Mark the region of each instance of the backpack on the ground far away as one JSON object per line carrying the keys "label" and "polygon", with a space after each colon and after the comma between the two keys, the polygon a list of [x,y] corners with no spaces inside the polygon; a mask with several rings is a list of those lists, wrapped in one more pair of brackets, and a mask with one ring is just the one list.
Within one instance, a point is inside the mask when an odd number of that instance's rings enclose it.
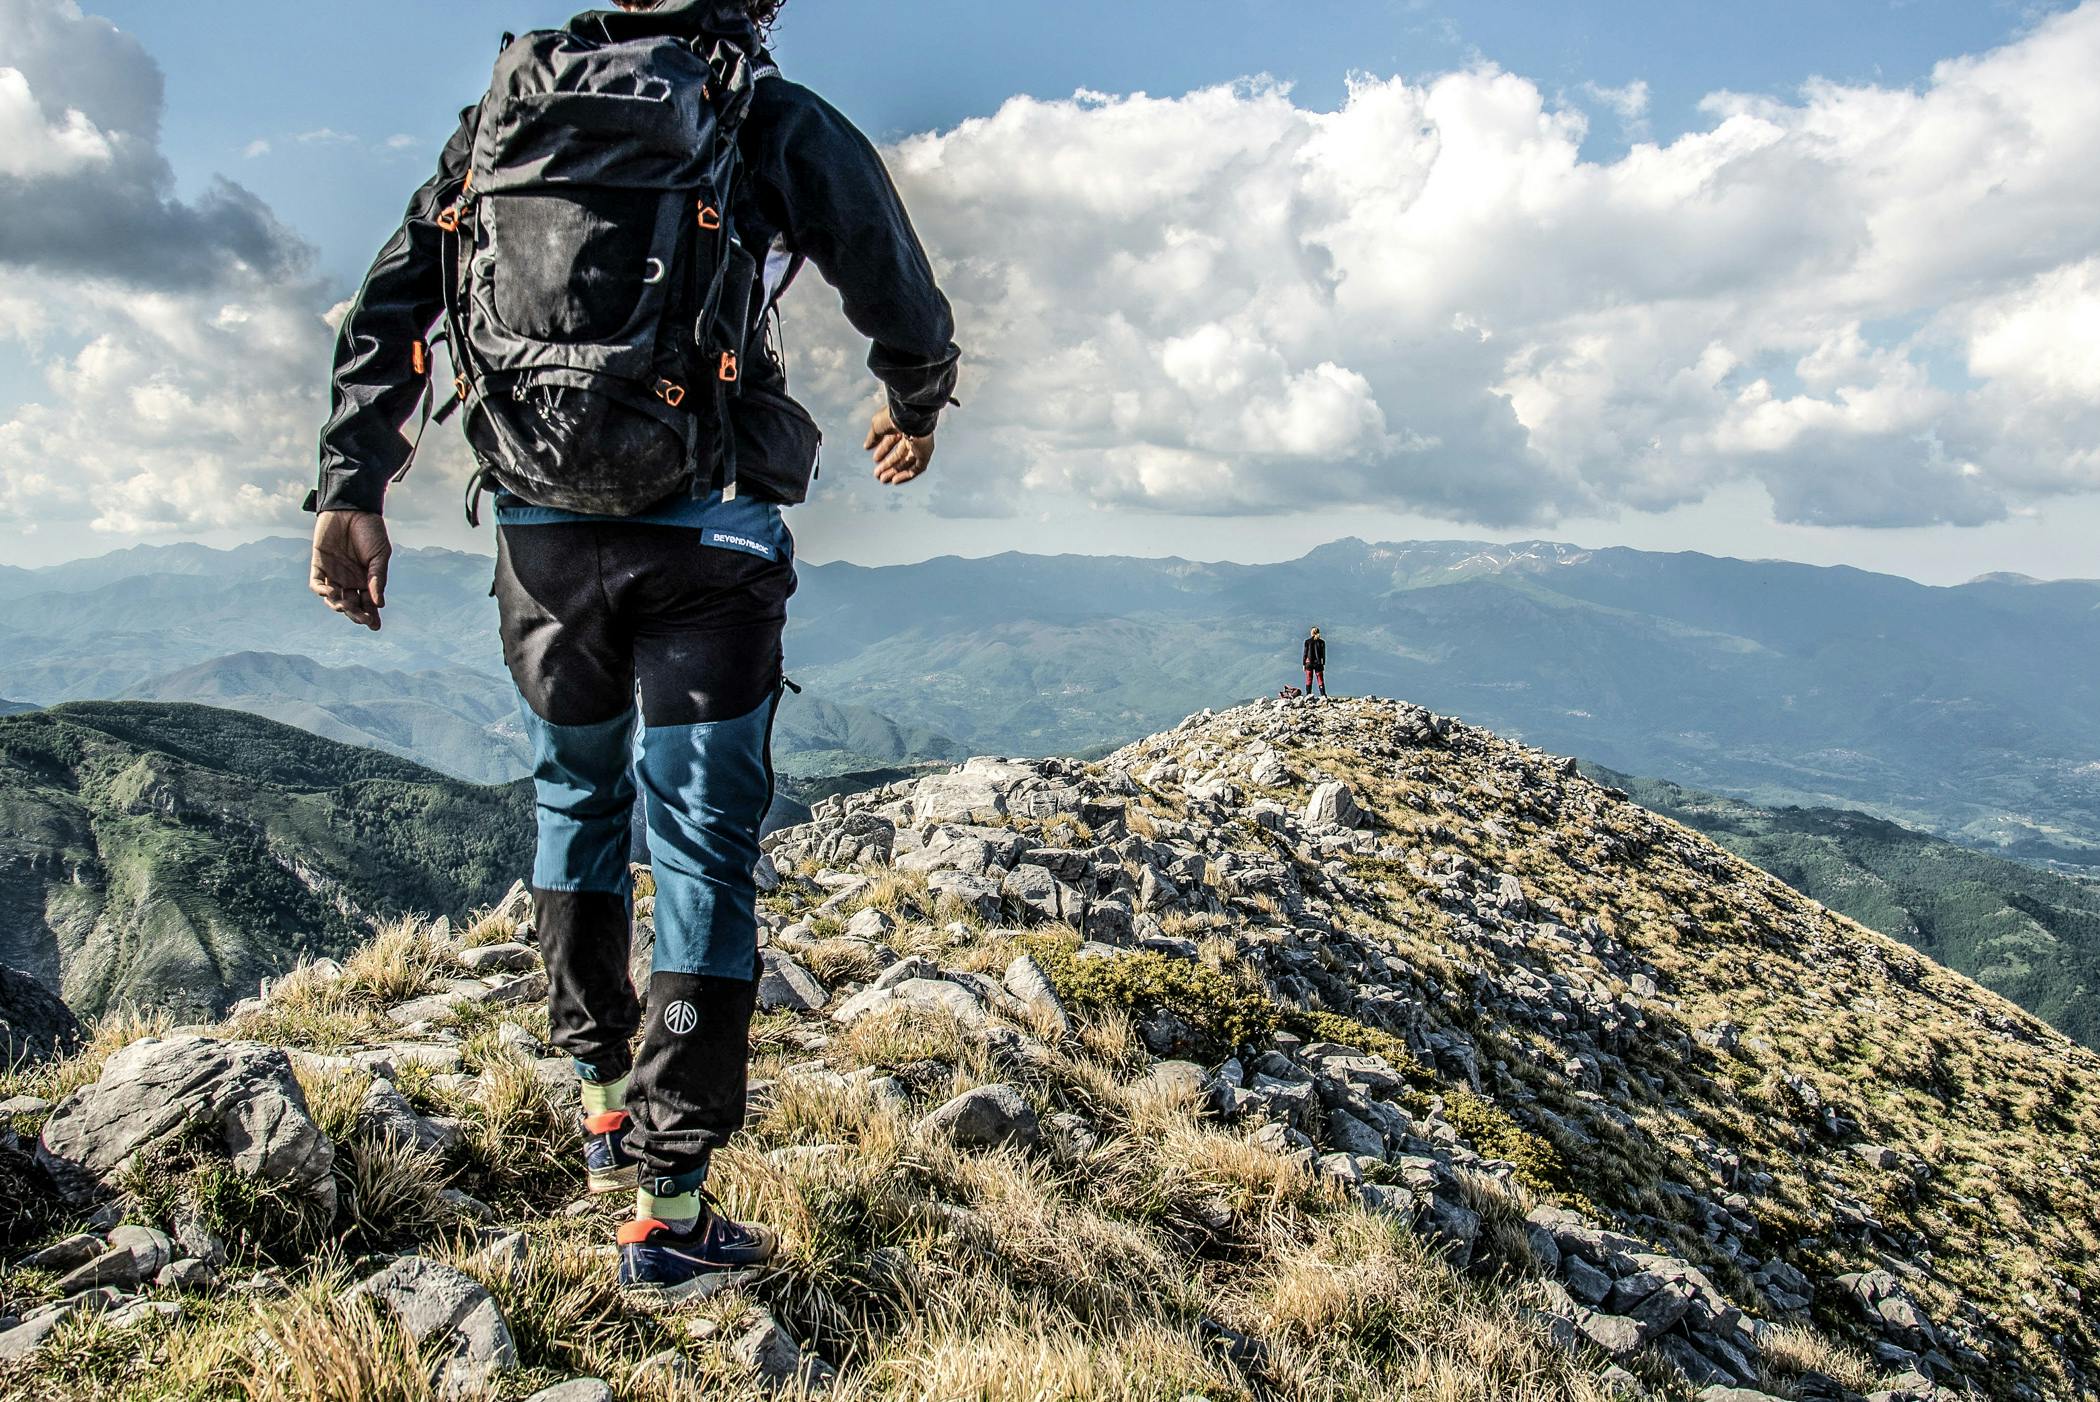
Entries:
{"label": "backpack on the ground far away", "polygon": [[730,211],[740,167],[735,136],[752,96],[750,58],[729,41],[662,36],[605,42],[562,30],[507,39],[481,112],[469,173],[438,221],[445,243],[446,336],[457,371],[456,401],[480,469],[469,489],[469,517],[487,480],[534,504],[590,513],[630,516],[680,491],[735,493],[735,448],[727,417],[740,377],[757,264],[733,239]]}

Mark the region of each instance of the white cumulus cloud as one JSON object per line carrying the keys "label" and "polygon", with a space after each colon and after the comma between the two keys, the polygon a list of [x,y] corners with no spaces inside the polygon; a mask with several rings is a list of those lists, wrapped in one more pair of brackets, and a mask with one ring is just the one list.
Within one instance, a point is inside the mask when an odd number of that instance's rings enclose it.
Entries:
{"label": "white cumulus cloud", "polygon": [[162,75],[135,39],[59,0],[0,0],[0,131],[0,337],[26,352],[42,379],[14,387],[22,402],[0,419],[0,518],[25,529],[74,524],[123,536],[294,521],[302,482],[312,476],[313,440],[326,395],[317,375],[328,337],[318,286],[307,275],[308,251],[249,192],[221,181],[194,202],[175,197],[173,174],[158,146]]}
{"label": "white cumulus cloud", "polygon": [[21,178],[49,176],[110,163],[113,153],[110,138],[76,107],[53,117],[47,115],[30,90],[27,76],[18,68],[0,66],[0,176]]}
{"label": "white cumulus cloud", "polygon": [[[951,435],[962,449],[933,501],[953,515],[1027,510],[1039,491],[1070,492],[1118,507],[1226,513],[1371,504],[1511,528],[1618,509],[1668,510],[1732,483],[1762,484],[1786,521],[1870,526],[1994,520],[2052,495],[2100,488],[2093,446],[2100,182],[2100,3],[2087,3],[1986,54],[1945,62],[1917,89],[1811,83],[1790,99],[1712,96],[1697,131],[1605,161],[1582,158],[1589,117],[1522,76],[1484,66],[1418,83],[1360,76],[1337,111],[1303,106],[1282,86],[1257,81],[1170,97],[1015,98],[991,116],[901,143],[888,154],[957,305],[971,369]],[[806,370],[838,414],[863,392],[847,337],[831,325]],[[1648,90],[1640,83],[1590,93],[1617,120],[1645,118]]]}
{"label": "white cumulus cloud", "polygon": [[[1756,486],[1786,521],[1867,526],[1987,522],[2100,486],[2100,0],[2090,0],[1988,53],[1947,61],[1916,88],[1814,83],[1785,98],[1715,94],[1688,135],[1585,160],[1590,114],[1629,124],[1652,118],[1638,82],[1561,102],[1527,77],[1484,66],[1416,82],[1360,75],[1333,111],[1260,79],[1186,94],[1015,98],[991,115],[900,142],[886,153],[956,302],[969,366],[928,501],[945,515],[1037,514],[1049,498],[1131,510],[1217,515],[1382,508],[1507,529],[1620,510],[1663,510]],[[0,424],[0,518],[90,523],[115,533],[295,522],[324,406],[328,307],[301,243],[235,184],[181,200],[159,146],[160,72],[134,40],[63,0],[0,0],[0,336],[26,349],[46,375]],[[836,432],[868,396],[862,349],[808,290],[790,300],[796,381]],[[446,434],[402,507],[451,514],[457,435]]]}

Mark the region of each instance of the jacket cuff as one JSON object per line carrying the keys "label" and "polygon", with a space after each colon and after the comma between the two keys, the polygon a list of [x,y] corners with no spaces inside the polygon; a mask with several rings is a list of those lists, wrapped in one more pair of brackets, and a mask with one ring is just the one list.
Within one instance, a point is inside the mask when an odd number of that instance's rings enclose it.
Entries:
{"label": "jacket cuff", "polygon": [[318,487],[307,499],[304,509],[314,513],[351,510],[382,514],[387,480],[382,474],[323,469]]}
{"label": "jacket cuff", "polygon": [[893,391],[888,394],[888,405],[892,422],[899,431],[909,437],[922,438],[934,434],[938,426],[942,410],[938,407],[929,409],[907,404]]}

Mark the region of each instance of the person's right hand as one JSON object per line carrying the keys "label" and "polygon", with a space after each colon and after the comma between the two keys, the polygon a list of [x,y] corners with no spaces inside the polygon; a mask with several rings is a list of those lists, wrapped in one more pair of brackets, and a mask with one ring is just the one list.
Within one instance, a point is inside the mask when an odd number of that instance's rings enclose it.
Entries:
{"label": "person's right hand", "polygon": [[390,539],[383,518],[376,513],[351,510],[323,512],[316,519],[313,543],[310,587],[333,610],[374,631],[380,631],[391,550]]}

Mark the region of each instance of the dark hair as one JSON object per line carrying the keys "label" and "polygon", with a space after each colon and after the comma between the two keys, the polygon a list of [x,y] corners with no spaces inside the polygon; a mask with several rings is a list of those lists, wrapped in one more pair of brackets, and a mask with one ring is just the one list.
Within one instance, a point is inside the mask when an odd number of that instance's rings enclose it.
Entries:
{"label": "dark hair", "polygon": [[[770,31],[787,0],[744,0],[744,7],[752,22],[762,35]],[[662,0],[612,0],[620,8],[635,11],[646,11],[657,7]]]}

